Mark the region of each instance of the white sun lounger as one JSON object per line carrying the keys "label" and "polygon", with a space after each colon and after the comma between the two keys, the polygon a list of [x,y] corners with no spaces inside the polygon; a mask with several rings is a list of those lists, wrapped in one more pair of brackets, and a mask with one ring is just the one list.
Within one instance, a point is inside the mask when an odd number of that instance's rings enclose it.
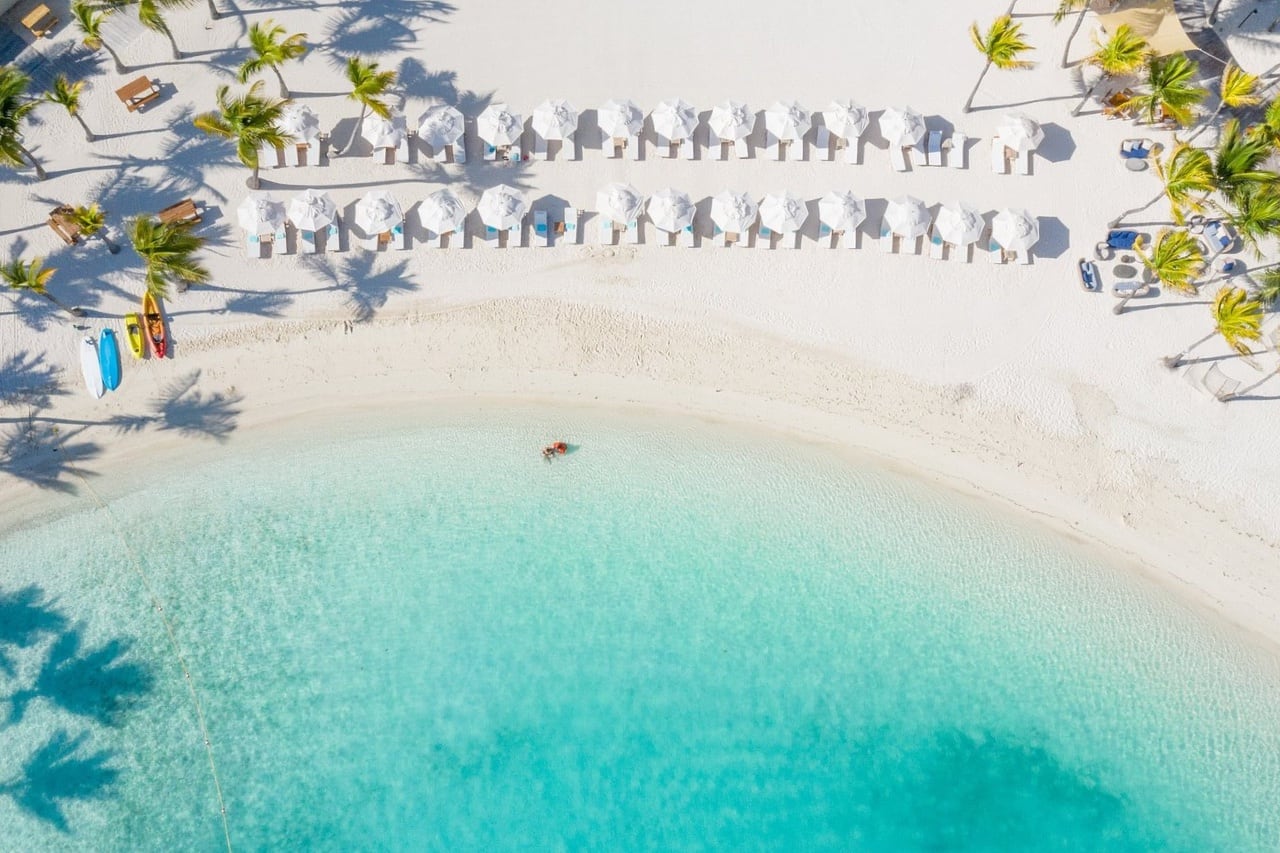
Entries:
{"label": "white sun lounger", "polygon": [[627,242],[632,245],[638,245],[640,242],[640,230],[638,224],[638,219],[627,222],[626,229]]}
{"label": "white sun lounger", "polygon": [[379,248],[379,234],[373,234],[366,237],[361,240],[361,247],[366,250],[376,252]]}
{"label": "white sun lounger", "polygon": [[838,232],[838,238],[841,242],[844,249],[854,249],[858,247],[860,230],[855,228],[847,231]]}
{"label": "white sun lounger", "polygon": [[[465,222],[458,225],[450,235],[448,245],[451,248],[464,248],[465,242]],[[444,239],[445,235],[441,233],[440,237],[442,247],[444,244]]]}
{"label": "white sun lounger", "polygon": [[310,231],[300,230],[298,233],[299,254],[305,255],[316,254],[317,250],[315,233]]}
{"label": "white sun lounger", "polygon": [[844,148],[843,161],[847,164],[853,164],[855,165],[860,163],[860,139],[856,137],[844,141]]}
{"label": "white sun lounger", "polygon": [[290,166],[297,167],[302,165],[302,161],[299,146],[296,144],[286,144],[282,150],[284,162],[286,166]]}
{"label": "white sun lounger", "polygon": [[735,152],[738,159],[749,159],[750,155],[750,147],[746,138],[736,139],[734,143]]}
{"label": "white sun lounger", "polygon": [[275,232],[273,244],[273,255],[288,254],[287,235],[287,226],[282,225]]}
{"label": "white sun lounger", "polygon": [[936,260],[942,260],[944,257],[944,244],[942,238],[935,232],[930,236],[929,257]]}
{"label": "white sun lounger", "polygon": [[579,236],[578,227],[578,221],[579,211],[575,208],[569,208],[565,209],[563,222],[564,228],[564,233],[562,241],[564,245],[577,245]]}
{"label": "white sun lounger", "polygon": [[890,228],[886,225],[882,225],[879,242],[882,251],[888,253],[895,253],[896,236]]}
{"label": "white sun lounger", "polygon": [[917,144],[911,147],[911,155],[914,166],[921,167],[928,165],[928,158],[925,146],[925,140],[921,139]]}
{"label": "white sun lounger", "polygon": [[466,164],[467,158],[464,138],[460,138],[457,143],[448,147],[452,156],[453,163],[458,164]]}
{"label": "white sun lounger", "polygon": [[724,161],[728,159],[728,151],[730,144],[727,140],[717,137],[712,134],[711,143],[718,153],[717,159]]}
{"label": "white sun lounger", "polygon": [[801,232],[797,231],[795,232],[789,232],[781,234],[778,245],[779,249],[800,249]]}
{"label": "white sun lounger", "polygon": [[408,250],[408,237],[404,222],[402,221],[393,227],[391,233],[391,240],[396,249],[401,250]]}
{"label": "white sun lounger", "polygon": [[772,159],[781,160],[783,156],[780,140],[771,133],[766,130],[765,148],[766,156]]}
{"label": "white sun lounger", "polygon": [[402,163],[407,163],[411,162],[410,145],[411,147],[411,137],[405,136],[396,147],[396,161]]}
{"label": "white sun lounger", "polygon": [[499,245],[499,230],[486,224],[485,229],[484,241],[486,246],[492,248],[497,248]]}
{"label": "white sun lounger", "polygon": [[510,146],[507,152],[507,162],[518,163],[524,159],[522,147],[518,144]]}
{"label": "white sun lounger", "polygon": [[541,134],[534,132],[533,156],[537,159],[549,160],[549,149],[547,141]]}
{"label": "white sun lounger", "polygon": [[261,259],[263,255],[262,248],[262,241],[258,234],[246,234],[246,257],[253,259]]}
{"label": "white sun lounger", "polygon": [[[923,235],[910,239],[910,243],[911,253],[917,255],[921,254],[921,250],[923,238]],[[902,247],[905,248],[905,243]]]}
{"label": "white sun lounger", "polygon": [[949,167],[956,169],[962,169],[966,168],[966,154],[967,136],[962,133],[954,133],[951,139],[951,145],[947,157]]}
{"label": "white sun lounger", "polygon": [[339,222],[336,218],[328,227],[326,236],[325,249],[326,252],[337,252],[341,251],[340,242],[340,227]]}
{"label": "white sun lounger", "polygon": [[686,248],[694,248],[695,244],[695,239],[693,226],[691,222],[683,228],[680,233],[680,241],[682,246]]}
{"label": "white sun lounger", "polygon": [[1032,262],[1032,256],[1031,251],[1028,249],[1022,251],[1017,254],[1017,260],[1019,264],[1026,265],[1030,265]]}
{"label": "white sun lounger", "polygon": [[425,245],[429,248],[433,244],[438,248],[444,248],[443,234],[438,234],[430,229],[425,229],[426,241]]}
{"label": "white sun lounger", "polygon": [[641,134],[637,134],[628,140],[627,145],[631,149],[632,160],[637,161],[642,160],[641,141]]}
{"label": "white sun lounger", "polygon": [[579,159],[578,145],[576,135],[576,129],[568,134],[561,142],[560,159],[566,159],[575,161]]}
{"label": "white sun lounger", "polygon": [[670,158],[673,156],[672,149],[673,144],[671,140],[655,131],[655,143],[658,150],[664,158]]}
{"label": "white sun lounger", "polygon": [[987,250],[990,263],[995,264],[1004,264],[1004,253],[1000,244],[993,240],[989,240],[987,246]]}
{"label": "white sun lounger", "polygon": [[1031,175],[1031,163],[1033,152],[1029,150],[1017,156],[1017,171],[1019,175]]}
{"label": "white sun lounger", "polygon": [[449,159],[449,150],[451,146],[441,146],[434,148],[431,152],[430,159],[435,162],[447,162]]}
{"label": "white sun lounger", "polygon": [[824,222],[820,222],[818,239],[819,245],[825,248],[835,248],[835,238],[832,229]]}
{"label": "white sun lounger", "polygon": [[940,167],[943,166],[942,141],[942,133],[939,129],[929,132],[927,151],[927,165]]}
{"label": "white sun lounger", "polygon": [[613,244],[615,233],[613,222],[605,217],[601,216],[598,225],[598,238],[601,245],[609,246]]}
{"label": "white sun lounger", "polygon": [[263,145],[260,149],[258,155],[260,169],[277,168],[280,163],[280,151],[273,146],[267,145]]}
{"label": "white sun lounger", "polygon": [[824,125],[817,125],[815,128],[815,146],[825,155],[823,159],[830,160],[834,160],[834,150],[832,146],[832,137],[828,128]]}
{"label": "white sun lounger", "polygon": [[904,172],[908,170],[908,166],[905,151],[906,150],[897,146],[891,145],[889,149],[889,157],[893,170],[897,172]]}
{"label": "white sun lounger", "polygon": [[991,149],[991,167],[993,172],[997,174],[1006,174],[1008,165],[1005,145],[997,138],[993,138]]}
{"label": "white sun lounger", "polygon": [[507,231],[507,239],[506,246],[509,248],[518,248],[522,246],[523,228],[523,222],[517,222],[510,227]]}
{"label": "white sun lounger", "polygon": [[547,216],[547,212],[540,209],[533,211],[533,247],[550,247],[550,240]]}
{"label": "white sun lounger", "polygon": [[693,137],[684,138],[680,143],[680,151],[685,160],[694,160],[696,157],[696,146]]}
{"label": "white sun lounger", "polygon": [[619,138],[611,137],[602,131],[602,146],[607,157],[616,159],[622,157],[622,149],[626,147],[627,141],[625,138]]}
{"label": "white sun lounger", "polygon": [[772,239],[775,233],[763,225],[760,225],[757,233],[756,244],[756,248],[772,249]]}
{"label": "white sun lounger", "polygon": [[950,258],[954,261],[961,261],[965,263],[969,263],[971,259],[971,244],[965,244],[959,245],[951,245]]}

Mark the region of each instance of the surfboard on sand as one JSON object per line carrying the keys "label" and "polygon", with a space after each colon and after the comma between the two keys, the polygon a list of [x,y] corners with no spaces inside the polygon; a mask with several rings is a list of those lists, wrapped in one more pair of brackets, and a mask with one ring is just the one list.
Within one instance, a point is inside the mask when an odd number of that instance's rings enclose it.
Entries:
{"label": "surfboard on sand", "polygon": [[80,350],[82,374],[89,393],[96,398],[101,398],[105,392],[98,350],[95,340],[90,336],[85,336],[82,340]]}
{"label": "surfboard on sand", "polygon": [[121,364],[118,343],[115,333],[112,329],[104,328],[101,332],[98,348],[103,383],[108,390],[116,390],[121,382]]}

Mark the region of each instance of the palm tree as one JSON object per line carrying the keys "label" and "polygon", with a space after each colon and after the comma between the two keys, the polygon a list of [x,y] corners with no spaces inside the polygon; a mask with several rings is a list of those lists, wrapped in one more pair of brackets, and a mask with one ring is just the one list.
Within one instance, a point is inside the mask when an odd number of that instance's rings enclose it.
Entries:
{"label": "palm tree", "polygon": [[1280,147],[1280,97],[1268,103],[1265,109],[1262,122],[1251,126],[1248,131],[1250,136],[1255,136],[1263,141],[1273,149]]}
{"label": "palm tree", "polygon": [[1184,220],[1183,207],[1198,211],[1203,209],[1205,198],[1214,190],[1214,174],[1212,161],[1205,151],[1180,141],[1163,162],[1158,157],[1154,160],[1157,174],[1162,183],[1162,191],[1143,205],[1127,210],[1110,223],[1110,227],[1116,227],[1125,217],[1145,210],[1164,197],[1169,201],[1174,221],[1180,223]]}
{"label": "palm tree", "polygon": [[1238,119],[1232,118],[1224,126],[1218,143],[1211,155],[1215,189],[1235,205],[1244,192],[1260,184],[1274,183],[1279,176],[1263,168],[1272,151],[1262,138],[1244,133]]}
{"label": "palm tree", "polygon": [[92,142],[96,138],[85,122],[80,112],[80,97],[85,85],[84,81],[71,82],[62,73],[55,78],[53,88],[44,94],[44,99],[49,102],[61,105],[81,126],[85,134],[86,141]]}
{"label": "palm tree", "polygon": [[1061,23],[1071,13],[1078,11],[1074,25],[1065,43],[1060,67],[1066,68],[1070,66],[1068,59],[1072,41],[1080,29],[1091,4],[1091,0],[1059,0],[1059,4],[1052,17],[1054,25]]}
{"label": "palm tree", "polygon": [[1225,109],[1235,110],[1244,107],[1257,105],[1262,100],[1257,91],[1258,77],[1246,72],[1233,62],[1229,62],[1224,70],[1219,82],[1219,104],[1210,117],[1210,123]]}
{"label": "palm tree", "polygon": [[1280,302],[1280,268],[1272,267],[1264,272],[1255,288],[1254,297],[1264,309],[1274,310]]}
{"label": "palm tree", "polygon": [[1168,119],[1182,126],[1191,122],[1192,108],[1203,101],[1208,92],[1193,82],[1198,70],[1198,64],[1183,54],[1174,54],[1169,56],[1153,58],[1147,66],[1146,91],[1133,96],[1124,106],[1145,116],[1147,123],[1152,124]]}
{"label": "palm tree", "polygon": [[[190,7],[195,0],[136,0],[138,21],[146,28],[166,36],[170,42],[174,60],[182,59],[182,54],[178,47],[171,30],[163,16],[163,12]],[[129,3],[133,0],[124,0]]]}
{"label": "palm tree", "polygon": [[1211,332],[1188,346],[1176,356],[1161,359],[1167,368],[1176,369],[1183,364],[1187,355],[1195,348],[1220,334],[1231,349],[1241,355],[1249,355],[1253,352],[1247,344],[1258,341],[1261,337],[1261,323],[1263,312],[1261,304],[1241,288],[1223,288],[1217,293],[1210,309],[1215,326]]}
{"label": "palm tree", "polygon": [[259,185],[259,151],[265,144],[277,149],[293,139],[277,128],[286,101],[262,97],[263,80],[253,84],[245,95],[231,99],[228,85],[219,86],[216,93],[218,110],[198,115],[193,120],[196,127],[208,134],[236,141],[238,159],[253,171],[248,185],[256,189]]}
{"label": "palm tree", "polygon": [[352,88],[347,98],[361,103],[361,111],[354,130],[343,151],[351,147],[360,131],[366,112],[370,112],[387,119],[391,113],[390,107],[382,98],[396,82],[396,73],[392,71],[378,71],[378,63],[373,61],[365,61],[357,57],[349,57],[344,72]]}
{"label": "palm tree", "polygon": [[0,163],[17,167],[30,163],[34,167],[38,180],[45,180],[47,175],[42,166],[23,145],[22,123],[40,102],[26,95],[31,80],[14,66],[0,67]]}
{"label": "palm tree", "polygon": [[1142,263],[1153,277],[1168,287],[1185,295],[1194,295],[1196,291],[1196,280],[1204,268],[1203,252],[1197,239],[1185,230],[1163,229],[1158,235],[1149,252],[1137,250]]}
{"label": "palm tree", "polygon": [[121,248],[109,238],[106,227],[105,214],[96,202],[86,206],[75,206],[68,215],[82,233],[88,237],[97,236],[104,242],[111,254],[117,254]]}
{"label": "palm tree", "polygon": [[106,50],[115,63],[116,74],[125,74],[130,69],[123,64],[119,56],[103,37],[103,24],[114,11],[114,7],[94,7],[78,0],[72,6],[72,14],[76,24],[83,37],[83,44],[91,50],[96,51],[100,49]]}
{"label": "palm tree", "polygon": [[1261,242],[1266,238],[1280,235],[1280,193],[1274,185],[1254,185],[1241,192],[1234,202],[1236,208],[1229,218],[1245,244],[1252,248],[1257,258],[1262,259]]}
{"label": "palm tree", "polygon": [[46,288],[49,281],[56,272],[56,268],[47,268],[43,266],[43,259],[38,257],[28,263],[16,258],[5,264],[0,266],[0,279],[13,289],[42,296],[73,316],[82,317],[86,314],[82,308],[66,306],[49,293]]}
{"label": "palm tree", "polygon": [[1072,115],[1078,115],[1100,86],[1112,78],[1135,73],[1148,62],[1150,49],[1145,39],[1135,33],[1128,24],[1118,26],[1106,42],[1099,42],[1095,35],[1094,39],[1095,51],[1084,60],[1085,64],[1099,69],[1101,74],[1097,82],[1087,90],[1084,96],[1074,109]]}
{"label": "palm tree", "polygon": [[239,81],[244,84],[250,77],[269,67],[277,76],[280,86],[280,97],[289,98],[289,90],[278,68],[287,61],[301,58],[309,50],[305,44],[306,34],[285,35],[285,28],[273,25],[272,19],[268,19],[263,25],[255,24],[250,28],[249,39],[252,56],[241,65],[238,74]]}
{"label": "palm tree", "polygon": [[1021,23],[1013,23],[1011,15],[1007,14],[996,19],[984,34],[980,32],[976,22],[971,25],[970,32],[971,40],[975,47],[986,59],[983,69],[963,108],[966,113],[971,111],[972,103],[985,76],[992,66],[1005,70],[1030,68],[1032,63],[1018,58],[1022,53],[1034,49],[1022,38]]}
{"label": "palm tree", "polygon": [[191,232],[189,224],[162,223],[156,218],[144,216],[134,220],[129,236],[134,249],[143,258],[145,265],[144,279],[147,291],[160,299],[167,298],[170,283],[176,283],[179,291],[185,291],[188,285],[206,283],[210,277],[209,272],[193,256],[204,245],[204,240]]}

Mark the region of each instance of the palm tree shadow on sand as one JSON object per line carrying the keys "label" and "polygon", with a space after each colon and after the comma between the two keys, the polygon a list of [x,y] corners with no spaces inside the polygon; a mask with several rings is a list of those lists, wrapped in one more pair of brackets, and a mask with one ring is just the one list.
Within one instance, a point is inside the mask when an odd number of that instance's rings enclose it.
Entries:
{"label": "palm tree shadow on sand", "polygon": [[343,257],[337,266],[331,266],[327,259],[317,259],[312,266],[316,274],[331,280],[335,289],[345,292],[355,322],[366,322],[372,319],[378,310],[384,307],[393,293],[414,291],[419,286],[407,276],[408,260],[399,260],[386,269],[376,272],[373,268],[378,255],[370,251]]}
{"label": "palm tree shadow on sand", "polygon": [[110,419],[108,423],[120,432],[134,432],[153,426],[163,431],[175,431],[184,436],[209,438],[222,442],[235,430],[241,410],[238,405],[245,399],[233,390],[213,392],[200,391],[197,387],[201,372],[196,370],[169,383],[151,403],[149,413],[138,415],[121,415]]}

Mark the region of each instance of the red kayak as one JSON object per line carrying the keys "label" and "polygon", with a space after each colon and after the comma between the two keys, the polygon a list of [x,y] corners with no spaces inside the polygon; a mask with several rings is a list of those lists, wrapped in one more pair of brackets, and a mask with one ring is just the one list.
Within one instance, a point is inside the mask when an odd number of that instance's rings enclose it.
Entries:
{"label": "red kayak", "polygon": [[162,359],[166,357],[168,347],[163,316],[155,299],[150,292],[145,292],[143,298],[143,317],[147,337],[150,342],[154,357]]}

